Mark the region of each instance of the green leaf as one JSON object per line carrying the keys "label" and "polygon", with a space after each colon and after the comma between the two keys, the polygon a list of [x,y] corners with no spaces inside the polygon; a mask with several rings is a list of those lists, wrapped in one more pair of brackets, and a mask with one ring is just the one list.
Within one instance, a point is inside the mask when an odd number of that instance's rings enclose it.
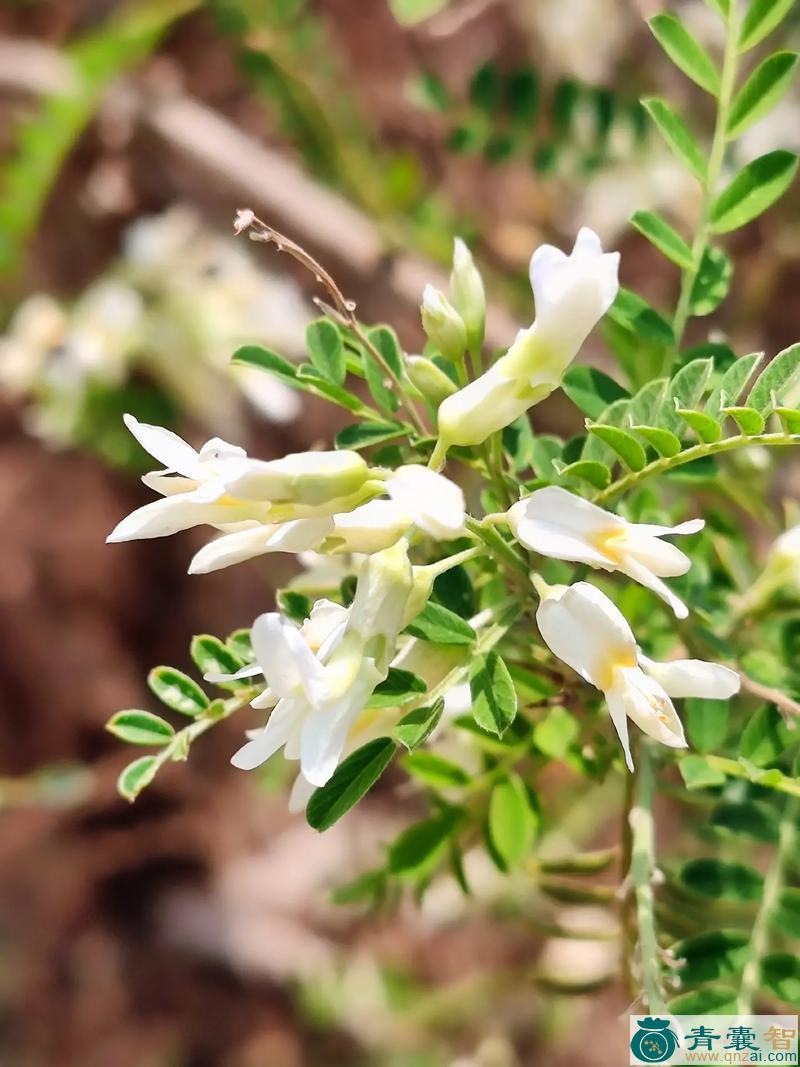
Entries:
{"label": "green leaf", "polygon": [[539,703],[552,697],[559,691],[559,687],[549,678],[535,669],[531,669],[516,663],[509,663],[507,665],[518,692],[522,691],[522,697],[526,703]]}
{"label": "green leaf", "polygon": [[[199,671],[203,674],[233,674],[243,666],[243,660],[236,655],[220,640],[212,635],[202,634],[193,637],[190,648],[190,654]],[[238,688],[248,682],[236,682],[231,684]]]}
{"label": "green leaf", "polygon": [[779,416],[785,431],[790,434],[800,434],[800,411],[779,406],[774,409],[774,413]]}
{"label": "green leaf", "polygon": [[719,422],[704,412],[680,408],[675,412],[694,430],[700,440],[707,443],[712,443],[722,439],[722,427]]}
{"label": "green leaf", "polygon": [[393,328],[383,325],[379,325],[367,330],[367,339],[380,354],[395,377],[402,380],[403,374],[403,364],[402,351]]}
{"label": "green leaf", "polygon": [[655,16],[648,20],[649,27],[671,60],[693,81],[712,95],[717,96],[720,89],[720,79],[717,69],[706,51],[678,18],[670,14],[663,13]]}
{"label": "green leaf", "polygon": [[691,316],[704,316],[712,313],[727,296],[733,273],[733,262],[721,249],[709,245],[704,252],[699,269],[692,286],[689,305]]}
{"label": "green leaf", "polygon": [[787,953],[774,953],[765,957],[761,963],[761,981],[764,987],[781,1000],[795,1007],[800,1006],[800,959],[795,955]]}
{"label": "green leaf", "polygon": [[787,90],[794,75],[798,59],[798,53],[789,51],[780,51],[766,58],[752,73],[734,99],[728,121],[726,133],[729,139],[736,139],[773,108]]}
{"label": "green leaf", "polygon": [[376,687],[368,704],[368,708],[375,708],[392,707],[406,703],[427,691],[427,686],[424,680],[411,672],[390,666],[387,678]]}
{"label": "green leaf", "polygon": [[751,801],[737,803],[727,802],[717,805],[711,813],[710,825],[760,842],[773,843],[778,840],[779,820],[776,810],[767,804]]}
{"label": "green leaf", "polygon": [[609,467],[599,461],[585,460],[580,460],[574,463],[561,467],[560,472],[561,476],[572,478],[587,482],[597,489],[604,489],[610,484],[612,475]]}
{"label": "green leaf", "polygon": [[725,785],[726,780],[725,775],[717,769],[710,766],[702,756],[696,755],[688,755],[680,759],[678,765],[685,784],[689,791]]}
{"label": "green leaf", "polygon": [[[634,213],[631,219],[633,226],[643,234],[664,256],[683,269],[691,269],[693,262],[691,248],[669,224],[657,214],[650,211],[641,210]],[[591,416],[592,412],[585,412]]]}
{"label": "green leaf", "polygon": [[277,590],[276,597],[276,605],[282,614],[295,621],[302,624],[310,615],[313,607],[313,603],[310,597],[303,593],[289,589]]}
{"label": "green leaf", "polygon": [[405,435],[406,430],[401,423],[372,421],[363,423],[358,423],[345,427],[336,434],[334,441],[336,449],[349,450],[357,450]]}
{"label": "green leaf", "polygon": [[684,715],[687,731],[692,747],[702,753],[718,751],[728,734],[730,711],[730,703],[726,700],[715,700],[696,698],[688,698],[684,704]]}
{"label": "green leaf", "polygon": [[464,769],[451,761],[432,752],[425,750],[421,750],[410,753],[401,760],[404,767],[412,776],[417,778],[427,785],[437,788],[460,787],[468,785],[470,781],[470,776]]}
{"label": "green leaf", "polygon": [[743,21],[739,39],[739,52],[744,52],[755,46],[775,28],[789,12],[793,5],[793,0],[752,0]]}
{"label": "green leaf", "polygon": [[160,666],[152,669],[148,676],[148,684],[151,690],[166,706],[179,713],[193,717],[200,715],[209,705],[210,701],[198,684],[182,672],[167,666]]}
{"label": "green leaf", "polygon": [[448,809],[440,814],[410,827],[399,836],[389,847],[389,867],[392,873],[409,876],[420,874],[432,867],[441,856],[449,840],[461,819],[461,813],[456,809]]}
{"label": "green leaf", "polygon": [[594,420],[614,401],[628,396],[628,392],[613,379],[598,369],[584,365],[575,365],[568,369],[561,382],[561,388],[583,413]]}
{"label": "green leaf", "polygon": [[647,463],[645,450],[632,434],[625,430],[615,427],[587,423],[587,428],[590,433],[596,436],[614,451],[632,471],[640,471]]}
{"label": "green leaf", "polygon": [[162,718],[147,711],[137,710],[120,711],[112,717],[106,725],[107,730],[122,741],[132,744],[163,745],[169,742],[175,733],[173,727]]}
{"label": "green leaf", "polygon": [[738,358],[726,371],[719,385],[713,390],[705,407],[706,413],[716,418],[720,413],[722,404],[735,404],[743,392],[752,374],[763,358],[763,353],[756,353]]}
{"label": "green leaf", "polygon": [[777,904],[770,917],[770,921],[773,928],[794,938],[800,939],[800,888],[783,888],[779,894]]}
{"label": "green leaf", "polygon": [[797,731],[790,731],[773,704],[765,704],[752,715],[746,725],[741,737],[740,748],[740,755],[758,767],[764,767],[779,761],[787,750],[797,741]]}
{"label": "green leaf", "polygon": [[541,752],[552,759],[563,759],[568,753],[579,733],[579,728],[574,716],[562,707],[558,706],[551,709],[545,718],[535,724],[532,735],[534,743]]}
{"label": "green leaf", "polygon": [[678,1014],[706,1015],[717,1014],[731,1014],[735,1012],[737,995],[733,989],[720,985],[708,985],[701,989],[677,996],[668,1002],[669,1013]]}
{"label": "green leaf", "polygon": [[727,863],[711,858],[698,858],[690,861],[683,866],[680,877],[683,884],[696,893],[706,897],[742,902],[759,900],[763,891],[763,876],[753,868],[737,863]]}
{"label": "green leaf", "polygon": [[439,604],[429,601],[423,609],[406,628],[406,632],[423,640],[442,645],[467,646],[475,641],[477,635],[473,629],[463,618]]}
{"label": "green leaf", "polygon": [[140,792],[153,781],[158,767],[156,756],[142,756],[125,767],[119,776],[117,782],[117,790],[126,800],[134,801]]}
{"label": "green leaf", "polygon": [[672,457],[677,455],[681,450],[682,446],[678,437],[671,431],[660,427],[640,426],[632,426],[631,430],[644,438],[661,456]]}
{"label": "green leaf", "polygon": [[780,352],[766,367],[755,382],[748,398],[748,406],[765,415],[772,409],[773,393],[778,400],[785,399],[787,393],[795,389],[800,382],[800,342]]}
{"label": "green leaf", "polygon": [[712,207],[710,220],[713,230],[718,233],[726,233],[740,228],[763,213],[785,192],[794,179],[798,165],[798,155],[784,150],[776,150],[755,159],[740,171],[718,197]]}
{"label": "green leaf", "polygon": [[517,698],[512,679],[502,658],[496,652],[492,651],[479,657],[473,662],[470,672],[470,686],[473,704],[473,715],[476,722],[484,729],[500,737],[514,720],[517,710]]}
{"label": "green leaf", "polygon": [[364,796],[379,778],[390,762],[396,750],[395,742],[389,737],[379,737],[356,750],[339,765],[328,782],[313,793],[307,805],[306,814],[307,821],[311,827],[319,831],[324,831],[334,824]]}
{"label": "green leaf", "polygon": [[331,893],[331,899],[333,903],[338,905],[368,902],[374,905],[380,902],[385,895],[387,876],[383,868],[375,870],[367,871],[350,882],[335,888]]}
{"label": "green leaf", "polygon": [[702,396],[713,370],[713,360],[709,358],[691,360],[677,372],[667,388],[667,394],[682,408],[692,408],[696,406]]}
{"label": "green leaf", "polygon": [[658,97],[649,97],[641,101],[654,122],[666,144],[677,158],[686,165],[701,182],[705,181],[707,174],[706,158],[685,123],[666,100]]}
{"label": "green leaf", "polygon": [[729,12],[730,0],[706,0],[707,5],[724,17],[727,18]]}
{"label": "green leaf", "polygon": [[235,631],[230,634],[226,640],[226,645],[239,660],[243,663],[251,663],[255,661],[255,656],[252,647],[250,631],[247,627]]}
{"label": "green leaf", "polygon": [[370,410],[358,396],[325,378],[310,364],[302,364],[297,369],[296,385],[301,388],[320,396],[358,415],[370,415]]}
{"label": "green leaf", "polygon": [[538,818],[531,806],[526,786],[517,773],[511,772],[492,788],[489,803],[488,831],[494,849],[506,868],[515,867],[522,861],[531,849],[538,825]]}
{"label": "green leaf", "polygon": [[625,288],[620,288],[617,296],[608,313],[610,317],[643,339],[667,346],[674,344],[674,335],[671,325],[639,295]]}
{"label": "green leaf", "polygon": [[444,706],[444,701],[440,698],[431,705],[415,708],[401,719],[394,728],[393,733],[396,740],[400,742],[410,751],[423,744],[433,732],[440,720]]}
{"label": "green leaf", "polygon": [[333,322],[325,318],[321,318],[312,322],[307,326],[305,335],[306,345],[312,364],[324,378],[340,386],[344,383],[346,376],[346,361],[344,347],[340,331]]}
{"label": "green leaf", "polygon": [[241,346],[233,355],[231,362],[238,365],[253,367],[271,374],[289,385],[297,386],[297,368],[285,358],[270,350],[261,346],[253,345]]}
{"label": "green leaf", "polygon": [[748,407],[724,407],[721,413],[729,416],[734,419],[743,434],[751,436],[760,434],[764,431],[765,423],[763,416],[753,409]]}
{"label": "green leaf", "polygon": [[738,974],[745,963],[750,938],[747,932],[735,930],[719,930],[701,934],[673,944],[670,951],[676,960],[684,961],[680,969],[681,986],[697,985]]}

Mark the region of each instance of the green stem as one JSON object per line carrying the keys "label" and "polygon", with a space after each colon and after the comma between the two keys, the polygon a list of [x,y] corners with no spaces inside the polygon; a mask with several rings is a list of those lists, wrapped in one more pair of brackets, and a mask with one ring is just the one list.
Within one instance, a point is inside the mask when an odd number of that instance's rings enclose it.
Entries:
{"label": "green stem", "polygon": [[[749,781],[753,780],[769,789],[787,794],[793,797],[800,797],[800,781],[783,775],[779,778],[765,780],[762,784],[757,779],[753,777],[752,773],[746,766],[734,759],[711,754],[703,757],[708,766],[719,771],[728,777],[743,779]],[[765,771],[763,775],[768,776],[773,772]]]}
{"label": "green stem", "polygon": [[735,87],[738,50],[738,18],[735,0],[731,4],[726,21],[726,39],[714,133],[705,177],[698,225],[692,248],[692,265],[683,272],[680,294],[673,323],[676,348],[680,344],[690,313],[691,294],[710,238],[710,217],[725,156],[726,134],[731,103]]}
{"label": "green stem", "polygon": [[210,715],[203,714],[174,735],[168,744],[155,753],[155,772],[170,761],[185,759],[192,742],[212,727],[243,708],[262,691],[262,686],[249,686],[223,702],[223,708],[217,713]]}
{"label": "green stem", "polygon": [[755,444],[770,447],[786,446],[800,443],[800,434],[777,432],[758,435],[736,435],[713,442],[702,442],[671,457],[661,457],[648,464],[640,470],[630,472],[593,496],[592,501],[596,504],[603,504],[623,493],[630,490],[646,479],[697,459],[722,453]]}
{"label": "green stem", "polygon": [[748,1015],[752,1013],[754,998],[760,986],[762,960],[768,947],[770,919],[783,886],[786,865],[794,851],[796,836],[796,824],[800,811],[800,800],[792,797],[786,804],[780,826],[778,842],[773,860],[766,876],[762,900],[752,929],[747,958],[744,966],[737,1004],[737,1014]]}
{"label": "green stem", "polygon": [[415,568],[415,573],[420,571],[424,572],[433,579],[453,568],[468,561],[486,553],[486,546],[482,544],[462,551],[431,564]]}
{"label": "green stem", "polygon": [[656,870],[654,824],[652,810],[655,780],[647,744],[641,746],[638,762],[634,803],[629,816],[631,835],[631,857],[630,876],[636,909],[639,965],[643,995],[648,1012],[659,1013],[666,1011],[660,963],[660,949],[657,936],[653,882]]}

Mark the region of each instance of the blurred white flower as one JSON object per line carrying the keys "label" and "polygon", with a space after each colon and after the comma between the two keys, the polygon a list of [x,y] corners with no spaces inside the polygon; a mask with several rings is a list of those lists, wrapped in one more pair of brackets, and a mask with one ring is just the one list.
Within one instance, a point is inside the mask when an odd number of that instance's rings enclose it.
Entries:
{"label": "blurred white flower", "polygon": [[736,672],[721,665],[697,660],[679,660],[658,664],[641,654],[628,622],[609,598],[594,586],[582,581],[571,586],[547,586],[540,581],[537,585],[541,596],[536,618],[541,636],[555,656],[604,693],[611,718],[622,745],[629,770],[633,770],[627,727],[628,716],[644,732],[661,743],[674,748],[686,747],[683,728],[670,697],[694,696],[712,699],[726,699],[739,691],[740,679]]}
{"label": "blurred white flower", "polygon": [[514,504],[507,514],[507,520],[517,540],[530,550],[551,558],[581,563],[608,571],[619,571],[651,590],[668,604],[680,619],[688,615],[686,606],[675,596],[660,578],[684,575],[689,569],[691,562],[688,556],[674,546],[661,540],[665,536],[695,534],[704,528],[704,519],[691,520],[673,527],[631,523],[560,487],[550,486],[535,491],[528,497]]}

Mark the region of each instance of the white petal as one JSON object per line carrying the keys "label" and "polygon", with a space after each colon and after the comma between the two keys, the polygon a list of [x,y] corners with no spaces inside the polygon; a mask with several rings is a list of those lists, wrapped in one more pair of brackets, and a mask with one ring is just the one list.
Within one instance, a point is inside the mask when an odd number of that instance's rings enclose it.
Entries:
{"label": "white petal", "polygon": [[599,257],[603,254],[602,245],[600,238],[590,227],[582,227],[577,234],[572,253],[573,256]]}
{"label": "white petal", "polygon": [[172,469],[189,478],[202,479],[206,476],[197,451],[176,434],[165,428],[139,422],[133,415],[125,414],[123,418],[126,426],[144,449],[166,467]]}
{"label": "white petal", "polygon": [[634,665],[636,661],[636,642],[627,620],[607,596],[589,583],[581,582],[566,588],[558,595],[543,598],[538,608],[536,618],[542,638],[555,655],[597,688],[607,690],[611,681],[611,673],[617,665]]}
{"label": "white petal", "polygon": [[251,630],[251,641],[256,658],[271,689],[281,697],[292,697],[311,682],[319,679],[323,668],[306,644],[297,628],[277,612],[263,614],[256,619]]}
{"label": "white petal", "polygon": [[637,524],[636,528],[643,533],[659,537],[677,535],[689,535],[699,533],[705,526],[705,520],[699,519],[688,520],[673,527],[653,524]]}
{"label": "white petal", "polygon": [[367,703],[375,687],[382,676],[368,661],[364,661],[358,674],[343,696],[333,704],[320,706],[306,718],[303,724],[301,736],[301,770],[306,779],[315,786],[322,786],[330,779],[342,755],[350,728]]}
{"label": "white petal", "polygon": [[531,550],[552,558],[586,563],[593,566],[614,569],[615,563],[612,557],[602,551],[602,536],[617,530],[622,531],[626,524],[618,517],[560,487],[550,486],[536,491],[513,506],[508,513],[509,524],[517,540]]}
{"label": "white petal", "polygon": [[247,506],[235,507],[217,504],[199,504],[190,499],[191,494],[182,494],[163,498],[141,507],[123,519],[106,539],[108,543],[165,536],[186,530],[197,525],[208,524],[212,525],[223,524],[247,518]]}
{"label": "white petal", "polygon": [[627,558],[631,558],[655,574],[661,577],[673,577],[686,574],[691,565],[691,560],[687,555],[675,546],[656,537],[642,532],[639,526],[627,523],[627,531],[625,539],[620,545],[620,550]]}
{"label": "white petal", "polygon": [[237,458],[244,458],[248,455],[245,450],[239,446],[233,445],[220,438],[216,437],[207,441],[201,448],[199,454],[200,459],[209,464],[214,464],[226,460]]}
{"label": "white petal", "polygon": [[386,490],[392,500],[402,508],[422,531],[437,539],[451,539],[457,537],[463,530],[465,518],[465,501],[461,488],[442,475],[421,465],[408,465],[398,468],[386,482]]}
{"label": "white petal", "polygon": [[258,664],[250,664],[243,667],[231,674],[210,672],[203,674],[204,680],[214,684],[222,682],[228,682],[263,674],[261,668]]}
{"label": "white petal", "polygon": [[470,682],[464,682],[451,687],[447,692],[444,698],[443,719],[448,721],[470,713],[473,703]]}
{"label": "white petal", "polygon": [[144,485],[164,496],[192,493],[196,489],[198,484],[196,480],[176,475],[173,470],[152,471],[143,475],[141,480]]}
{"label": "white petal", "polygon": [[658,682],[672,698],[693,697],[724,700],[730,698],[739,691],[741,682],[737,672],[723,665],[694,659],[685,659],[660,662],[652,660],[640,653],[639,660],[645,671]]}
{"label": "white petal", "polygon": [[667,603],[673,611],[676,617],[682,619],[688,617],[688,610],[686,606],[669,588],[664,582],[632,557],[626,556],[618,568],[622,572],[640,584],[649,589]]}
{"label": "white petal", "polygon": [[605,694],[609,714],[623,749],[626,764],[629,771],[633,773],[634,767],[630,747],[626,708],[622,688],[611,687]]}
{"label": "white petal", "polygon": [[[309,616],[301,626],[300,633],[308,646],[314,653],[319,653],[321,648],[346,625],[349,617],[349,609],[328,599],[321,599],[316,601]],[[321,661],[325,657],[320,656]]]}
{"label": "white petal", "polygon": [[288,455],[280,459],[268,461],[245,459],[227,461],[221,471],[228,493],[237,498],[263,501],[298,500],[313,506],[356,492],[364,483],[369,470],[362,456],[353,451],[341,450],[298,453]]}
{"label": "white petal", "polygon": [[532,255],[529,267],[529,275],[538,313],[539,304],[547,300],[547,288],[551,277],[568,259],[566,253],[550,244],[545,244],[538,247]]}
{"label": "white petal", "polygon": [[669,696],[655,679],[647,676],[639,666],[627,668],[619,668],[615,673],[613,690],[620,694],[628,717],[646,734],[661,743],[674,748],[687,747],[682,724]]}
{"label": "white petal", "polygon": [[342,538],[341,550],[368,554],[382,550],[391,546],[408,530],[412,523],[412,518],[402,506],[393,500],[374,499],[348,512],[333,515],[333,529],[332,538]]}
{"label": "white petal", "polygon": [[282,524],[269,524],[253,527],[227,534],[211,542],[198,551],[192,560],[189,569],[190,574],[207,573],[268,553],[281,552],[301,552],[318,545],[332,526],[331,519],[294,521]]}
{"label": "white petal", "polygon": [[268,686],[249,703],[253,709],[262,710],[273,708],[279,701],[279,696],[272,691]]}
{"label": "white petal", "polygon": [[242,770],[251,770],[261,765],[284,745],[297,727],[299,715],[302,715],[303,705],[294,700],[282,700],[273,710],[265,728],[259,735],[245,744],[233,756],[230,763]]}
{"label": "white petal", "polygon": [[291,789],[288,804],[289,812],[293,815],[305,810],[310,799],[316,789],[301,773],[296,778]]}

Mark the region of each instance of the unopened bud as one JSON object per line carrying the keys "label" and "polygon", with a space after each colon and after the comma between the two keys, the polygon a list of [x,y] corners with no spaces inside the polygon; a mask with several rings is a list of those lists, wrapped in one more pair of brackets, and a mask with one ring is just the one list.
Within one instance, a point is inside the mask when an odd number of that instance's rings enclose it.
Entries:
{"label": "unopened bud", "polygon": [[467,341],[466,329],[463,320],[456,310],[447,300],[442,293],[429,284],[425,286],[421,311],[422,324],[427,336],[445,358],[455,362],[461,361],[465,352]]}
{"label": "unopened bud", "polygon": [[302,504],[316,506],[355,493],[363,487],[369,473],[367,463],[357,452],[344,450],[295,453],[278,460],[268,461],[237,459],[229,461],[219,476],[227,494],[238,499]]}
{"label": "unopened bud", "polygon": [[456,238],[454,244],[453,267],[450,279],[450,291],[453,304],[463,321],[470,350],[479,350],[484,340],[486,304],[484,287],[481,275],[466,244],[460,238]]}
{"label": "unopened bud", "polygon": [[407,357],[406,364],[408,377],[424,397],[436,407],[446,398],[457,391],[457,387],[444,371],[432,361],[422,356],[415,355]]}

